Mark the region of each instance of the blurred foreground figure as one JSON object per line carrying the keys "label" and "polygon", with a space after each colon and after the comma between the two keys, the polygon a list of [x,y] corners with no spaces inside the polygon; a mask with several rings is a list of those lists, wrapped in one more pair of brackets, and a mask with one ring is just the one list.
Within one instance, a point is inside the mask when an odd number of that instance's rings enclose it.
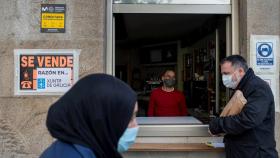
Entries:
{"label": "blurred foreground figure", "polygon": [[122,158],[120,152],[126,151],[134,141],[136,137],[138,129],[138,125],[136,121],[136,115],[138,108],[136,94],[129,86],[120,80],[108,75],[102,74],[94,74],[85,77],[78,81],[69,91],[50,107],[47,117],[47,128],[52,136],[57,139],[51,146],[44,151],[40,158]]}

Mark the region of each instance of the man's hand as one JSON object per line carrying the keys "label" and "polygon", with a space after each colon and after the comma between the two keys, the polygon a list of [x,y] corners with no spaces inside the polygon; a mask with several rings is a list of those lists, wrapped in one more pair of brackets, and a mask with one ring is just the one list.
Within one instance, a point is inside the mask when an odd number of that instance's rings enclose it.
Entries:
{"label": "man's hand", "polygon": [[208,127],[208,133],[213,137],[220,137],[226,135],[224,133],[220,133],[215,135],[211,133],[210,129]]}
{"label": "man's hand", "polygon": [[213,137],[217,135],[212,134],[209,128],[208,129],[208,133]]}

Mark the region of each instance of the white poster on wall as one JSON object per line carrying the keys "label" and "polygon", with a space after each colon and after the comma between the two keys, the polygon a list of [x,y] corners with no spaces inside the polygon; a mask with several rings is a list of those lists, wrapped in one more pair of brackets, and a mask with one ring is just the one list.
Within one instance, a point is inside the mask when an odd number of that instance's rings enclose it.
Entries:
{"label": "white poster on wall", "polygon": [[250,54],[250,63],[256,73],[274,74],[278,68],[278,63],[277,58],[278,60],[279,46],[279,36],[258,35],[251,35]]}
{"label": "white poster on wall", "polygon": [[69,90],[78,79],[79,65],[79,54],[80,50],[69,49],[53,49],[55,50],[47,49],[14,49],[15,75],[15,95],[59,95],[64,93]]}
{"label": "white poster on wall", "polygon": [[280,113],[279,104],[279,36],[271,35],[251,35],[250,44],[250,66],[254,69],[255,73],[269,84],[272,90],[274,96],[275,104],[275,110]]}

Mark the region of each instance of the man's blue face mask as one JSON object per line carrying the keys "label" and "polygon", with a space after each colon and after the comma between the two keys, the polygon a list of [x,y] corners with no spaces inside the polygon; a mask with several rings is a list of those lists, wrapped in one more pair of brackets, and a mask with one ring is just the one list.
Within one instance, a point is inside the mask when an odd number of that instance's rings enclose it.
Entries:
{"label": "man's blue face mask", "polygon": [[123,152],[127,151],[129,147],[133,144],[134,144],[139,128],[140,127],[135,127],[131,128],[127,128],[123,135],[121,137],[118,143],[118,150],[119,152]]}

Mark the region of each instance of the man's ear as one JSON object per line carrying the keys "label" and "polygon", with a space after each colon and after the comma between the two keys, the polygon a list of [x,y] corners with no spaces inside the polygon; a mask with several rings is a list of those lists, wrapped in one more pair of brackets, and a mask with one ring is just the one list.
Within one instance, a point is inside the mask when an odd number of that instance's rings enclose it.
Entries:
{"label": "man's ear", "polygon": [[239,70],[238,71],[241,76],[244,76],[245,74],[245,72],[243,68],[239,68]]}
{"label": "man's ear", "polygon": [[240,75],[241,74],[245,74],[245,73],[244,69],[240,67],[239,70]]}
{"label": "man's ear", "polygon": [[164,76],[162,76],[161,78],[162,82],[164,80]]}

